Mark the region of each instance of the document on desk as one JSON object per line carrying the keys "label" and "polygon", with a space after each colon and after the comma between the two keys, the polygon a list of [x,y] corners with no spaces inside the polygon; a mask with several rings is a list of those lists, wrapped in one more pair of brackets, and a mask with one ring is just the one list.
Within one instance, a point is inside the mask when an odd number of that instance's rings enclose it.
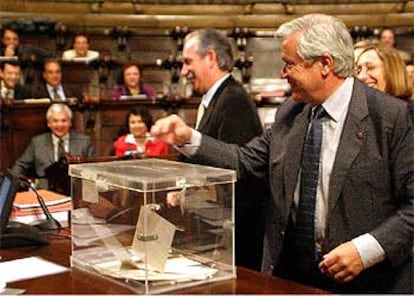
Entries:
{"label": "document on desk", "polygon": [[30,257],[26,258],[6,261],[0,263],[0,280],[4,282],[9,283],[29,279],[65,272],[71,270],[68,268],[43,259],[39,257]]}

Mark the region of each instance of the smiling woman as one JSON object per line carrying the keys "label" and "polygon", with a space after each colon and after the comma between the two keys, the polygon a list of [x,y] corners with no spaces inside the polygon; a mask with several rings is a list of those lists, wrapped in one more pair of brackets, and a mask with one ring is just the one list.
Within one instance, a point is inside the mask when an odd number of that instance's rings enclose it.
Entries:
{"label": "smiling woman", "polygon": [[126,116],[126,121],[125,128],[128,132],[121,135],[114,143],[115,155],[119,157],[132,156],[135,154],[143,154],[147,156],[166,156],[168,153],[168,147],[165,142],[153,139],[148,133],[148,132],[152,125],[152,117],[148,109],[143,106],[139,106],[129,110]]}
{"label": "smiling woman", "polygon": [[368,46],[358,55],[356,62],[356,77],[363,82],[371,87],[378,89],[391,95],[404,100],[408,100],[412,94],[412,90],[410,86],[404,62],[398,52],[394,49],[373,45],[375,46]]}
{"label": "smiling woman", "polygon": [[152,86],[142,83],[141,79],[142,75],[142,71],[141,67],[138,63],[132,62],[128,62],[123,65],[120,82],[120,85],[113,89],[112,94],[112,98],[115,100],[120,100],[124,96],[135,96],[143,94],[148,98],[154,98],[156,95],[155,89]]}

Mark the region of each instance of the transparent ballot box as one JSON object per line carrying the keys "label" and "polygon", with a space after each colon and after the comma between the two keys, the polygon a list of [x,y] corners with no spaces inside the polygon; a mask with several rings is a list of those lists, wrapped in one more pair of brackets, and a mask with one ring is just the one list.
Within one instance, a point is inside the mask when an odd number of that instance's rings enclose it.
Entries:
{"label": "transparent ballot box", "polygon": [[140,294],[157,294],[202,284],[235,278],[236,274],[234,255],[234,188],[236,177],[235,171],[152,158],[135,160],[80,164],[70,165],[71,189],[74,206],[71,216],[72,246],[71,266],[92,273],[130,288],[134,292]]}

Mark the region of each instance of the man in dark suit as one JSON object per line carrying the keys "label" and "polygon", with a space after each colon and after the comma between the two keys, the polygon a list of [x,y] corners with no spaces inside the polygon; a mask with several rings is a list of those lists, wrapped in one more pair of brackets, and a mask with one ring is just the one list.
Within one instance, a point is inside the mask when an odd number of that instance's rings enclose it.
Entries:
{"label": "man in dark suit", "polygon": [[52,54],[40,48],[30,45],[24,45],[20,44],[19,36],[16,30],[11,27],[6,27],[1,29],[0,56],[11,57],[17,57],[20,62],[43,62],[43,60],[54,57]]}
{"label": "man in dark suit", "polygon": [[[353,78],[354,67],[351,37],[342,21],[327,15],[314,14],[304,16],[282,25],[277,31],[277,36],[282,39],[281,48],[281,57],[284,63],[281,74],[291,85],[292,97],[285,102],[277,112],[273,126],[260,137],[254,139],[244,146],[228,145],[192,130],[174,115],[156,122],[150,133],[170,143],[180,144],[194,160],[206,162],[211,165],[235,169],[241,179],[247,175],[268,176],[271,192],[264,247],[263,271],[267,273],[339,293],[413,293],[412,253],[414,216],[413,208],[414,200],[414,146],[413,127],[407,103],[368,87]],[[314,157],[314,161],[307,161],[310,155]],[[309,174],[310,168],[317,168],[313,173]]]}
{"label": "man in dark suit", "polygon": [[38,187],[43,188],[48,188],[48,184],[45,175],[45,169],[55,162],[66,153],[68,153],[73,156],[78,156],[89,157],[95,155],[95,151],[88,136],[76,133],[70,131],[72,116],[72,111],[66,104],[54,104],[49,107],[46,114],[47,124],[51,131],[34,137],[22,156],[16,161],[12,169],[15,174],[30,176],[33,172],[38,180]]}
{"label": "man in dark suit", "polygon": [[20,64],[17,62],[11,61],[0,63],[0,97],[4,99],[15,100],[20,100],[30,98],[30,94],[28,89],[24,86],[20,84],[21,71]]}
{"label": "man in dark suit", "polygon": [[35,98],[49,98],[53,101],[64,101],[70,98],[76,98],[81,99],[82,94],[80,89],[74,89],[63,84],[62,81],[62,69],[60,63],[55,59],[45,61],[43,71],[43,75],[44,83],[40,85],[35,86],[32,90],[32,96]]}
{"label": "man in dark suit", "polygon": [[[199,109],[203,108],[202,115],[198,111],[196,129],[202,133],[219,140],[229,143],[243,144],[262,133],[262,127],[254,104],[241,84],[232,77],[231,73],[234,63],[232,48],[228,38],[215,29],[200,29],[192,32],[185,37],[183,51],[183,66],[180,74],[191,81],[194,89],[203,96]],[[261,253],[264,230],[263,201],[268,193],[263,179],[252,178],[236,183],[236,264],[258,270],[260,269]],[[256,197],[253,201],[252,196]]]}

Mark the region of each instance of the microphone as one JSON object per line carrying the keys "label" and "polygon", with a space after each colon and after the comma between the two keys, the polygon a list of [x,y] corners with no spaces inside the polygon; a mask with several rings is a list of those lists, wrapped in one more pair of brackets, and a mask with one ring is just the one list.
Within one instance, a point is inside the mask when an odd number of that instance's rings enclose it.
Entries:
{"label": "microphone", "polygon": [[31,225],[38,228],[42,230],[60,230],[62,227],[60,223],[52,216],[48,208],[47,207],[43,198],[38,192],[31,181],[31,180],[24,176],[19,176],[20,181],[26,186],[30,189],[28,190],[31,191],[35,194],[44,214],[47,218],[43,220],[40,220],[32,224]]}
{"label": "microphone", "polygon": [[122,160],[137,159],[145,158],[144,157],[145,153],[135,150],[127,150],[124,155],[119,157],[118,158]]}

